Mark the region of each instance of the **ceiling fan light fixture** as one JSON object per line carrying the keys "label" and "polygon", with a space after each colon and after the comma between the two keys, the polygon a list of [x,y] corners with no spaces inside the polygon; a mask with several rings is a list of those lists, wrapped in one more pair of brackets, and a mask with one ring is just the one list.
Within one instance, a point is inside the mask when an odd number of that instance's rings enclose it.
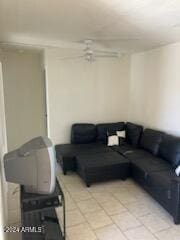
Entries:
{"label": "ceiling fan light fixture", "polygon": [[85,56],[85,60],[89,62],[94,62],[95,60],[94,56],[91,54],[86,54]]}
{"label": "ceiling fan light fixture", "polygon": [[88,48],[87,48],[85,49],[84,50],[85,54],[93,55],[94,51],[92,49]]}

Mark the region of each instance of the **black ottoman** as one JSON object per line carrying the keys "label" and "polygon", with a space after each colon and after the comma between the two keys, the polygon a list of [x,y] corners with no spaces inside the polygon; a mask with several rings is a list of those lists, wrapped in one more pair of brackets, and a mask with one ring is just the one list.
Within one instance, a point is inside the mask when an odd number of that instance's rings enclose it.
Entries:
{"label": "black ottoman", "polygon": [[75,171],[76,169],[76,156],[83,154],[87,154],[85,155],[91,154],[95,154],[101,152],[113,152],[113,150],[105,145],[104,144],[96,143],[92,143],[90,144],[63,144],[57,145],[55,146],[56,154],[57,159],[61,166],[63,170],[63,172],[65,175],[67,171],[72,170],[70,171]]}
{"label": "black ottoman", "polygon": [[89,187],[91,183],[113,179],[120,179],[125,180],[128,178],[130,170],[129,168],[130,166],[130,161],[125,158],[121,155],[115,152],[103,152],[105,153],[87,154],[89,155],[82,154],[77,156],[76,159],[77,168],[77,172],[85,182],[88,187]]}

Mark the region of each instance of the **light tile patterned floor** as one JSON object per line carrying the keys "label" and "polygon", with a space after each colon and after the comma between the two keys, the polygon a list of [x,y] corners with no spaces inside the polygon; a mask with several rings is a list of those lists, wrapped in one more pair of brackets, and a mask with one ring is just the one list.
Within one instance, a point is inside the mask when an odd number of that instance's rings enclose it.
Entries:
{"label": "light tile patterned floor", "polygon": [[[180,225],[174,225],[172,218],[156,201],[131,179],[124,181],[118,180],[95,184],[88,188],[76,173],[69,173],[65,177],[59,170],[58,175],[59,181],[64,190],[66,202],[67,232],[68,237],[67,240],[155,240],[180,240]],[[19,193],[16,185],[10,183],[8,197],[9,215],[9,225],[19,225],[20,223]],[[20,240],[21,236],[18,234],[9,234],[8,239]],[[60,220],[61,221],[60,209],[57,209],[57,213]],[[16,195],[12,193],[16,191]]]}
{"label": "light tile patterned floor", "polygon": [[[83,181],[79,177],[76,173],[69,173],[65,176],[60,172],[58,176],[59,181],[65,193],[67,225],[67,232],[68,240],[180,240],[180,225],[174,225],[172,218],[156,201],[131,179],[124,181],[119,180],[106,182],[102,183],[92,184],[90,188],[87,188]],[[58,216],[60,219],[60,212],[58,208],[57,211]]]}

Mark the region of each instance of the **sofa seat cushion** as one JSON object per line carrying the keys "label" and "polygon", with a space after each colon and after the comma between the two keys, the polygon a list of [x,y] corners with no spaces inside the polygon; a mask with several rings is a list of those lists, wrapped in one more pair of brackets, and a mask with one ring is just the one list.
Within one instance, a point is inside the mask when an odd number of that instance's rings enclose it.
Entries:
{"label": "sofa seat cushion", "polygon": [[151,157],[138,159],[131,160],[132,165],[135,166],[143,171],[146,175],[150,173],[150,172],[166,170],[170,170],[172,169],[170,164],[169,164],[163,160],[163,159],[152,156]]}
{"label": "sofa seat cushion", "polygon": [[161,142],[159,152],[159,156],[166,160],[167,161],[175,168],[179,165],[180,165],[180,138],[178,137],[173,136],[165,134],[164,138],[163,136],[163,141]]}
{"label": "sofa seat cushion", "polygon": [[74,124],[72,125],[71,134],[71,143],[74,144],[83,144],[92,143],[96,141],[96,126],[93,124],[81,123],[79,124]]}
{"label": "sofa seat cushion", "polygon": [[153,155],[150,153],[142,149],[131,149],[131,150],[124,153],[124,154],[128,160],[129,158],[130,162],[131,160],[142,159],[151,158]]}
{"label": "sofa seat cushion", "polygon": [[96,125],[97,129],[97,140],[98,142],[103,144],[107,144],[107,137],[108,133],[110,135],[116,135],[116,132],[119,131],[125,130],[125,123],[123,122],[119,122],[115,123],[108,123],[98,124]]}
{"label": "sofa seat cushion", "polygon": [[157,171],[166,170],[170,170],[171,168],[170,164],[169,164],[162,159],[155,157],[152,155],[150,156],[146,155],[145,157],[131,159],[131,170],[133,178],[138,182],[144,186],[147,184],[147,180],[149,175],[149,173]]}
{"label": "sofa seat cushion", "polygon": [[164,133],[162,132],[150,129],[145,129],[145,130],[142,135],[140,143],[140,147],[145,150],[153,154],[153,155],[157,155],[158,153],[160,144],[164,135]]}
{"label": "sofa seat cushion", "polygon": [[57,159],[59,157],[69,157],[73,158],[80,154],[96,153],[101,152],[106,152],[113,151],[110,148],[102,144],[98,143],[93,143],[89,144],[64,144],[56,145],[55,147]]}
{"label": "sofa seat cushion", "polygon": [[127,154],[125,153],[130,153],[136,149],[136,147],[135,149],[132,145],[128,144],[124,143],[126,144],[124,144],[117,146],[113,146],[112,149],[117,152],[123,155]]}

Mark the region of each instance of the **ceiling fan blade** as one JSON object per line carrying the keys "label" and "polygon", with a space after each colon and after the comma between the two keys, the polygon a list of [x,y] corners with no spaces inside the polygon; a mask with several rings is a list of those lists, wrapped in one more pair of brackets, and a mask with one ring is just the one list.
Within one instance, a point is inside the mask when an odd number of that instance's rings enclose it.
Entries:
{"label": "ceiling fan blade", "polygon": [[95,58],[119,58],[121,56],[117,55],[94,55]]}
{"label": "ceiling fan blade", "polygon": [[84,44],[87,45],[87,44],[90,45],[92,44],[94,40],[90,38],[83,38],[85,39],[75,40],[72,42]]}
{"label": "ceiling fan blade", "polygon": [[134,37],[118,37],[120,38],[116,37],[118,38],[89,38],[94,42],[103,42],[107,41],[111,42],[122,41],[134,41],[141,40],[141,38],[136,37],[132,38]]}
{"label": "ceiling fan blade", "polygon": [[112,51],[110,51],[106,50],[108,51],[104,50],[100,50],[99,48],[99,50],[97,49],[92,50],[96,53],[102,53],[107,54],[118,55],[118,52]]}
{"label": "ceiling fan blade", "polygon": [[59,58],[59,60],[65,60],[78,59],[86,57],[83,55],[79,55],[81,56],[70,56]]}

